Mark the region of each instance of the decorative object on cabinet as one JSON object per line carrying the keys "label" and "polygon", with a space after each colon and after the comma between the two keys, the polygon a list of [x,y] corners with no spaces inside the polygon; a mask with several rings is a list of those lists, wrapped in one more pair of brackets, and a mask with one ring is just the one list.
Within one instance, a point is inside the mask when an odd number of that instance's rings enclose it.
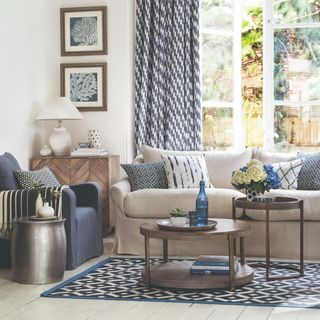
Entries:
{"label": "decorative object on cabinet", "polygon": [[98,7],[85,7],[63,8],[60,9],[61,52],[61,56],[98,55],[103,55],[107,54],[107,6],[100,6]]}
{"label": "decorative object on cabinet", "polygon": [[53,132],[49,135],[49,142],[55,156],[62,156],[70,154],[71,141],[71,137],[66,128],[62,126],[62,120],[77,120],[84,119],[80,112],[76,109],[75,105],[71,102],[69,98],[63,97],[58,97],[49,103],[39,114],[35,120],[58,120],[58,127],[54,128]]}
{"label": "decorative object on cabinet", "polygon": [[93,148],[77,148],[79,149],[74,149],[71,153],[71,157],[86,157],[93,156],[97,157],[98,156],[106,156],[108,153],[106,149],[104,148],[95,149]]}
{"label": "decorative object on cabinet", "polygon": [[43,145],[43,146],[40,151],[40,155],[43,156],[51,156],[52,154],[52,150],[47,146],[49,145]]}
{"label": "decorative object on cabinet", "polygon": [[37,156],[32,159],[32,170],[37,170],[45,166],[49,167],[58,179],[61,184],[71,184],[90,181],[94,181],[100,184],[102,190],[103,230],[103,234],[106,235],[111,232],[114,225],[114,218],[111,212],[109,190],[111,186],[119,180],[119,175],[120,161],[118,155],[106,155],[108,156],[90,157],[45,157]]}
{"label": "decorative object on cabinet", "polygon": [[101,148],[102,144],[101,135],[100,130],[91,129],[89,130],[88,131],[88,139],[90,143],[90,147],[96,149],[97,149]]}
{"label": "decorative object on cabinet", "polygon": [[60,64],[60,74],[61,96],[67,96],[76,106],[81,111],[107,111],[107,102],[106,98],[107,82],[107,63],[72,63],[68,64]]}

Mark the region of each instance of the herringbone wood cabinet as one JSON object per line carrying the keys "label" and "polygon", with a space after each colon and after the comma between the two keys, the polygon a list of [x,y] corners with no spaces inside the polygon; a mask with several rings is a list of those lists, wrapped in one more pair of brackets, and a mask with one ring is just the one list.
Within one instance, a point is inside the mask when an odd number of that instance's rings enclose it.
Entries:
{"label": "herringbone wood cabinet", "polygon": [[114,226],[114,219],[111,215],[109,189],[115,183],[119,181],[120,160],[118,155],[107,155],[109,156],[93,157],[70,157],[66,156],[62,157],[47,157],[37,156],[32,159],[32,170],[38,170],[45,166],[49,167],[61,184],[71,184],[92,181],[98,182],[102,189],[103,226],[103,231],[104,235],[109,234]]}

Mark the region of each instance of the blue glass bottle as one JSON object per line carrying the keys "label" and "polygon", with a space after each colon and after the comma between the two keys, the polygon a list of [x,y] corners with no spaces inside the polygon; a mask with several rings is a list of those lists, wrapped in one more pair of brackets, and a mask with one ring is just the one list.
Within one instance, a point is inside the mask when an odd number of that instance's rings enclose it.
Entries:
{"label": "blue glass bottle", "polygon": [[208,200],[207,196],[205,192],[205,185],[204,181],[200,181],[200,188],[199,193],[196,200],[197,223],[198,226],[208,225]]}

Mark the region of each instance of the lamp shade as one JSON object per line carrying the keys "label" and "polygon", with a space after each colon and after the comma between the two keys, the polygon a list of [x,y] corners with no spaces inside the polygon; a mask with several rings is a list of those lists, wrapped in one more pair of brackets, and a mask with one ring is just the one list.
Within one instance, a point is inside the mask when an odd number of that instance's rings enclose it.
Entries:
{"label": "lamp shade", "polygon": [[36,119],[37,120],[76,120],[83,119],[83,117],[74,104],[73,104],[69,98],[63,97],[58,97],[49,103],[48,103],[46,107],[42,109],[42,110],[38,115]]}

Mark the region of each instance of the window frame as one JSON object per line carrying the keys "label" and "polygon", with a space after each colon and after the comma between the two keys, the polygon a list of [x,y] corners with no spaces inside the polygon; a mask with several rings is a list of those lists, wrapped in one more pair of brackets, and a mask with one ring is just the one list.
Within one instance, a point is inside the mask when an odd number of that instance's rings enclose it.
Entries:
{"label": "window frame", "polygon": [[312,28],[320,28],[320,22],[286,23],[275,23],[273,13],[273,11],[275,0],[268,1],[264,1],[263,14],[263,111],[264,133],[264,148],[271,151],[275,151],[274,136],[275,132],[274,123],[274,112],[276,106],[292,107],[315,106],[320,106],[320,100],[312,100],[308,101],[302,100],[275,100],[274,97],[274,33],[276,30],[287,29]]}

